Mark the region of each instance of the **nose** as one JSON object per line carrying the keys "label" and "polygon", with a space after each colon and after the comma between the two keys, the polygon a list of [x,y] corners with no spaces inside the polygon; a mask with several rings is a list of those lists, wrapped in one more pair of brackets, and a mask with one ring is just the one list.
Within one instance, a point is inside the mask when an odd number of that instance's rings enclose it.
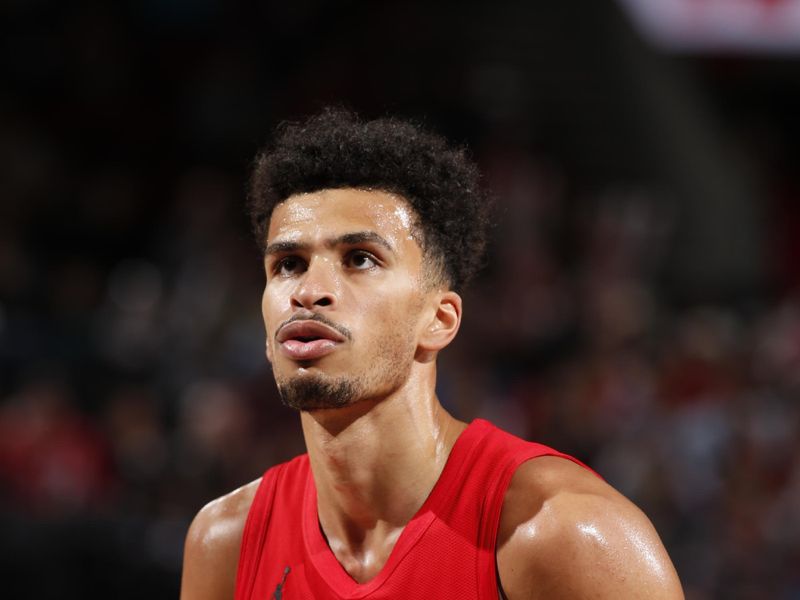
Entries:
{"label": "nose", "polygon": [[291,303],[294,308],[304,308],[310,310],[326,307],[334,306],[337,298],[337,282],[334,268],[324,258],[314,258],[299,281],[291,296]]}

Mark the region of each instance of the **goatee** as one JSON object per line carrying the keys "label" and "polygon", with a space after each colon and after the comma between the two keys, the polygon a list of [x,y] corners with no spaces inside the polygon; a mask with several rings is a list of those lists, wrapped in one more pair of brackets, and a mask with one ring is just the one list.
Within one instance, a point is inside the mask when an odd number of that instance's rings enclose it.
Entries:
{"label": "goatee", "polygon": [[286,382],[278,384],[278,389],[282,402],[287,406],[302,411],[322,409],[341,408],[354,403],[357,399],[359,388],[351,379],[340,378],[331,380],[316,376],[294,377]]}

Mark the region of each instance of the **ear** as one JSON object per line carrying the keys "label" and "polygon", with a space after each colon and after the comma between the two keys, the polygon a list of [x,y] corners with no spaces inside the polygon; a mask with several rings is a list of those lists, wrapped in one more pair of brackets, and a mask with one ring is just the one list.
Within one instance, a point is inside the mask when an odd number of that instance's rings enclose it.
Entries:
{"label": "ear", "polygon": [[429,362],[435,359],[438,352],[447,346],[454,338],[459,330],[462,313],[462,299],[456,292],[450,291],[436,292],[433,315],[426,324],[419,338],[416,359],[422,362]]}

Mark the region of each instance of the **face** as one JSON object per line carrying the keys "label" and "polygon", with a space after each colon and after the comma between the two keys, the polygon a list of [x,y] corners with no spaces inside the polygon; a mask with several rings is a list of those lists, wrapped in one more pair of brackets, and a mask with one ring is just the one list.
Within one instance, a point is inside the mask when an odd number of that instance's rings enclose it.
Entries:
{"label": "face", "polygon": [[262,304],[267,336],[267,352],[283,401],[300,410],[342,407],[365,399],[380,399],[400,388],[408,378],[417,348],[417,339],[424,327],[429,288],[424,275],[423,252],[412,234],[413,211],[402,198],[385,192],[348,189],[335,189],[293,196],[275,207],[271,218],[265,257],[266,283]]}

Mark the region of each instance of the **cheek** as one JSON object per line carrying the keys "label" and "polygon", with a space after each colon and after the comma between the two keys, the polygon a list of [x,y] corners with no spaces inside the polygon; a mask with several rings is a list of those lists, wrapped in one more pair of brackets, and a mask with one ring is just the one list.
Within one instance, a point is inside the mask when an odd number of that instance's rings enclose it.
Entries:
{"label": "cheek", "polygon": [[262,316],[265,326],[268,332],[268,325],[267,327],[268,319],[268,313],[270,301],[268,295],[269,293],[266,287],[262,295],[261,302],[261,306]]}
{"label": "cheek", "polygon": [[417,295],[406,289],[397,289],[392,293],[376,297],[365,294],[357,302],[355,314],[359,316],[361,330],[368,332],[381,331],[380,338],[377,342],[388,337],[400,337],[404,339],[409,336],[415,334],[418,328],[421,304]]}
{"label": "cheek", "polygon": [[281,304],[279,299],[280,295],[274,286],[265,287],[261,300],[261,311],[268,344],[268,351],[275,333],[275,329],[281,321],[288,317],[280,314]]}
{"label": "cheek", "polygon": [[268,293],[266,287],[262,295],[261,304],[262,319],[264,323],[266,342],[266,358],[271,364],[272,360],[272,346],[269,326],[268,309]]}
{"label": "cheek", "polygon": [[277,314],[282,308],[284,303],[289,304],[285,300],[281,303],[281,298],[286,298],[279,286],[274,283],[265,287],[261,300],[262,316],[268,331],[270,326],[274,324],[281,317]]}

